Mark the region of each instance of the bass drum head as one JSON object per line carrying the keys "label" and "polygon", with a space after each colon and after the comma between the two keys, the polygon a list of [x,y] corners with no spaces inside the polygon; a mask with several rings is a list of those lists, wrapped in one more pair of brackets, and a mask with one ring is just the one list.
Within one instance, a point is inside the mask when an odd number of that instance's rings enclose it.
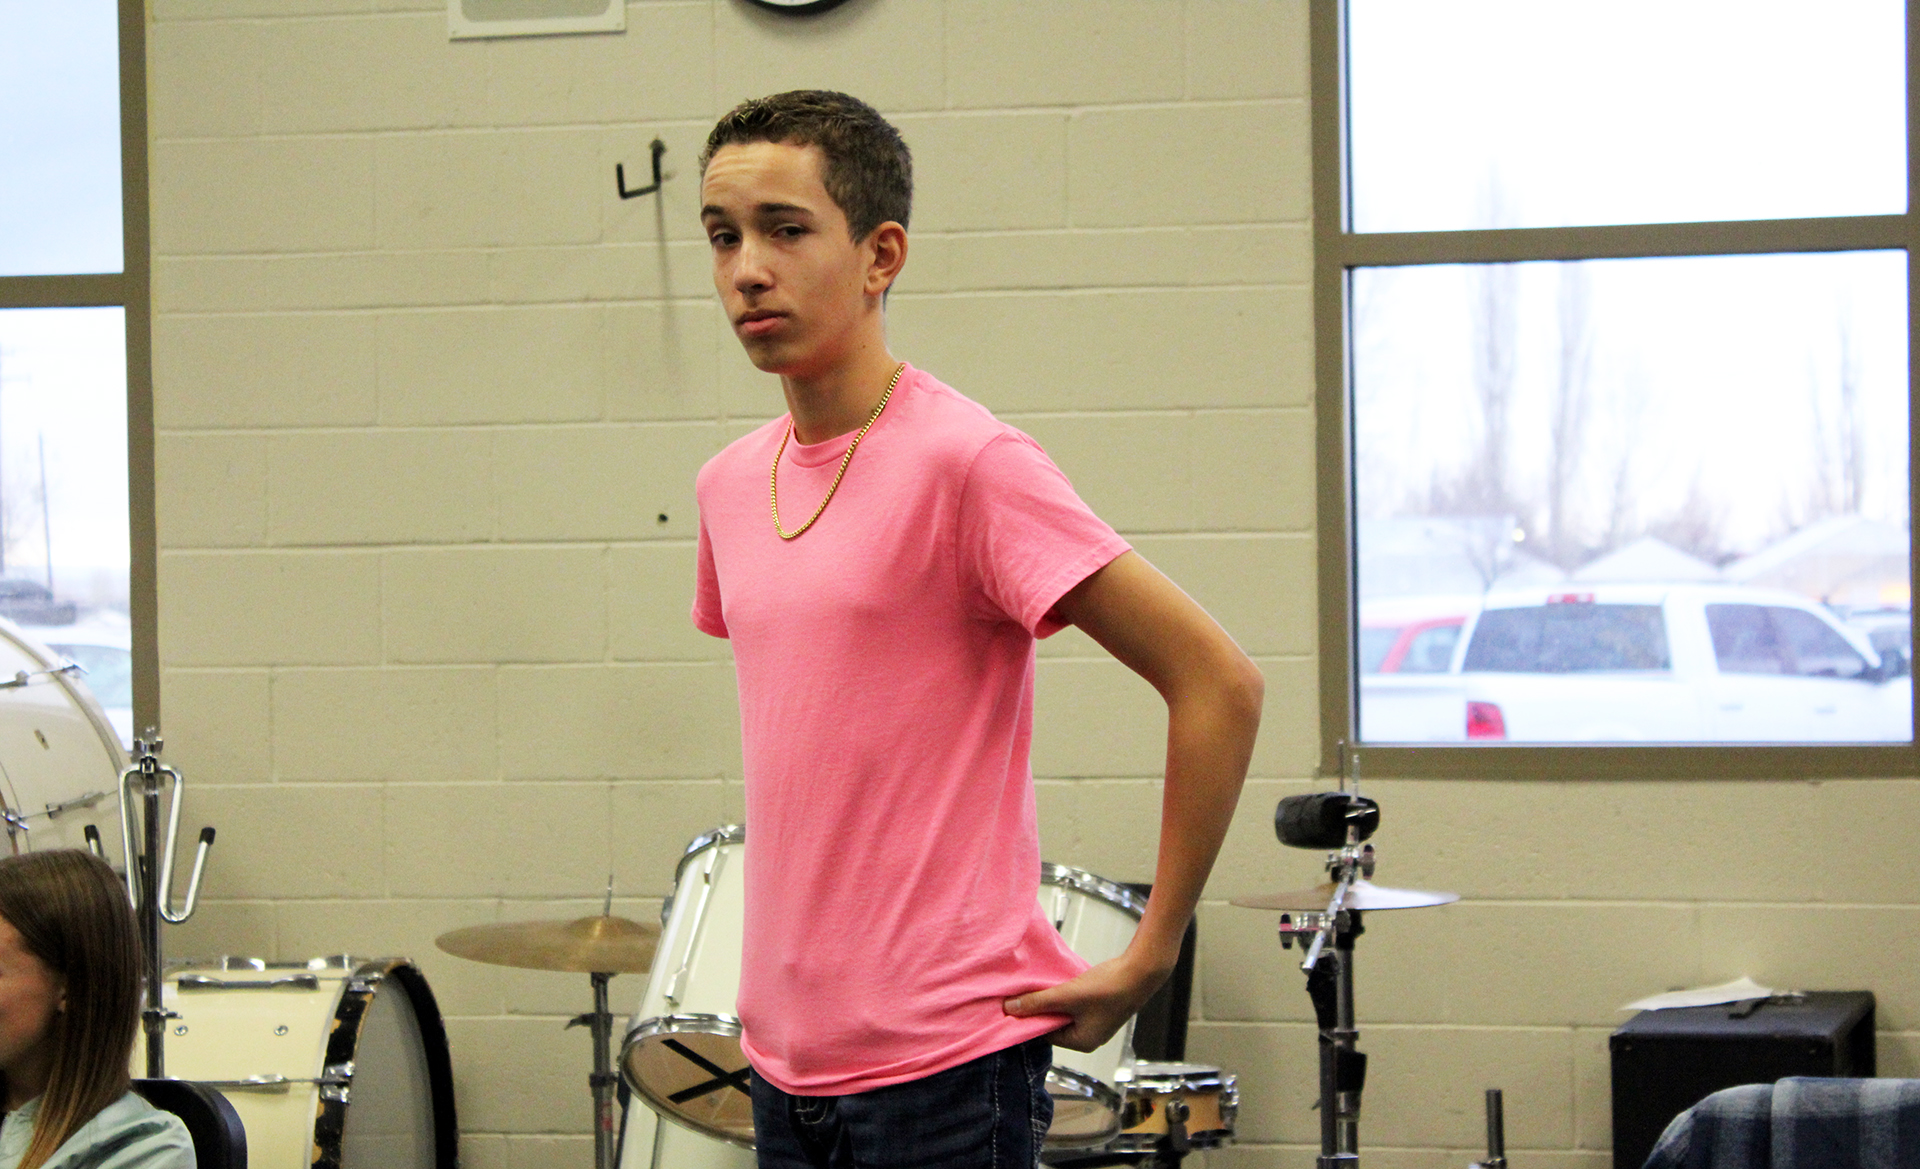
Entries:
{"label": "bass drum head", "polygon": [[374,995],[361,1016],[348,1109],[340,1139],[340,1166],[344,1169],[455,1169],[458,1131],[454,1119],[449,1057],[442,1022],[427,983],[412,966],[400,965],[387,970],[380,992]]}
{"label": "bass drum head", "polygon": [[645,1020],[630,1033],[621,1057],[621,1069],[630,1087],[639,1093],[655,1111],[703,1134],[751,1149],[754,1138],[749,1066],[739,1045],[740,1025],[736,1020],[721,1016],[682,1015]]}

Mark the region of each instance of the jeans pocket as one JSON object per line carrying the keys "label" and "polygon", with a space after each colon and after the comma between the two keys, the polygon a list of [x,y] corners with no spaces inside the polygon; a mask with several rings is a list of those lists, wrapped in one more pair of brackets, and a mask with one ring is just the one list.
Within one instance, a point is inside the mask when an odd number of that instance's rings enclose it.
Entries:
{"label": "jeans pocket", "polygon": [[1030,1100],[1030,1114],[1034,1160],[1035,1165],[1039,1165],[1039,1157],[1052,1122],[1053,1100],[1047,1090],[1046,1075],[1051,1065],[1052,1045],[1046,1038],[1041,1037],[1027,1042],[1021,1051],[1022,1063],[1026,1076]]}

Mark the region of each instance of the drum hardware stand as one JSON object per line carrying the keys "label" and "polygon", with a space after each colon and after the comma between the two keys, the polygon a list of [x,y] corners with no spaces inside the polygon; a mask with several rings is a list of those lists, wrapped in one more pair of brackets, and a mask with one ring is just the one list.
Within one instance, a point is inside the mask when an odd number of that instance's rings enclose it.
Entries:
{"label": "drum hardware stand", "polygon": [[1470,1162],[1468,1169],[1508,1169],[1504,1148],[1503,1092],[1498,1088],[1488,1088],[1485,1095],[1488,1153],[1484,1161]]}
{"label": "drum hardware stand", "polygon": [[[594,1010],[571,1019],[564,1029],[582,1025],[589,1029],[593,1050],[593,1068],[589,1081],[594,1104],[595,1169],[614,1169],[615,1097],[619,1077],[612,1069],[610,1052],[613,1030],[613,1017],[609,1010],[608,987],[614,972],[591,972]],[[610,918],[614,876],[609,874],[602,916]]]}
{"label": "drum hardware stand", "polygon": [[[163,1000],[164,978],[160,924],[180,924],[190,919],[196,908],[207,858],[216,834],[211,826],[202,828],[183,909],[172,909],[172,877],[185,781],[176,770],[158,762],[162,744],[152,727],[134,740],[135,762],[121,773],[120,797],[127,886],[143,942],[147,995],[142,1015],[147,1078],[164,1078],[164,1033],[167,1019],[179,1016],[165,1008]],[[160,831],[162,789],[171,782],[171,796],[164,846]],[[133,828],[138,798],[143,847],[136,849]]]}

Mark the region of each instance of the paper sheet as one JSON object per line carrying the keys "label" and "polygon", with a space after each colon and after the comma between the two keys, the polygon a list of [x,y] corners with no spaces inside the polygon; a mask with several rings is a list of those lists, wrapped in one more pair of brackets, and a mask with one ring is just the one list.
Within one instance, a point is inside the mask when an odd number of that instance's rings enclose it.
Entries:
{"label": "paper sheet", "polygon": [[1636,1000],[1618,1009],[1625,1011],[1652,1010],[1716,1005],[1770,997],[1781,992],[1755,983],[1750,977],[1744,976],[1719,985],[1667,992]]}

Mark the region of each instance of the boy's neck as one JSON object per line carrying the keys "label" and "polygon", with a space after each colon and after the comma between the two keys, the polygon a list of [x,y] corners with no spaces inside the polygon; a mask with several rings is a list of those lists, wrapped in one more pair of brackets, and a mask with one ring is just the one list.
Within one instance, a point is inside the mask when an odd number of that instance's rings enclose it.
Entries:
{"label": "boy's neck", "polygon": [[817,444],[864,427],[889,386],[900,364],[882,343],[860,349],[849,360],[822,374],[808,377],[782,376],[782,386],[792,419],[794,440],[802,444]]}

